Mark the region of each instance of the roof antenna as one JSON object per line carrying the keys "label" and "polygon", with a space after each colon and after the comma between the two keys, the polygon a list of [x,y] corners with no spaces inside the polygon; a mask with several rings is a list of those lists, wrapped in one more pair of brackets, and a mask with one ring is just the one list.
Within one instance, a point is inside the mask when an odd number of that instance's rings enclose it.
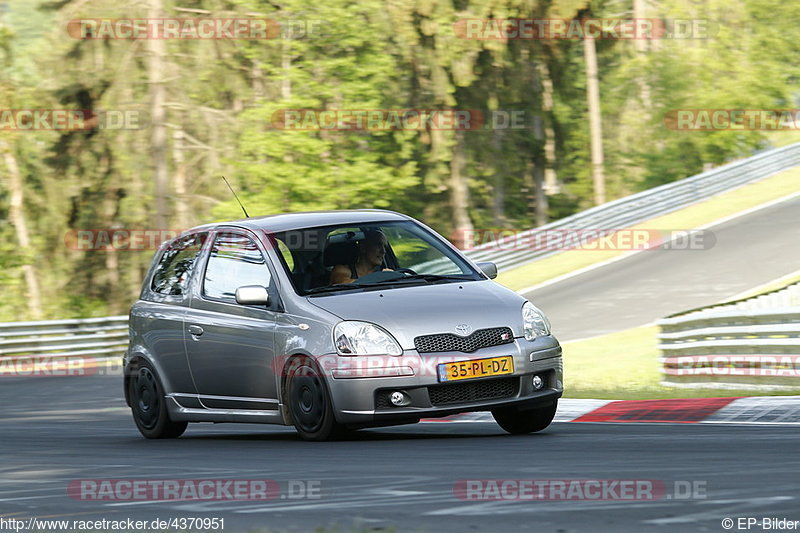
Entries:
{"label": "roof antenna", "polygon": [[224,176],[222,176],[222,178],[232,193],[236,200],[239,204],[246,218],[250,218],[245,208],[239,198],[236,194],[234,190]]}

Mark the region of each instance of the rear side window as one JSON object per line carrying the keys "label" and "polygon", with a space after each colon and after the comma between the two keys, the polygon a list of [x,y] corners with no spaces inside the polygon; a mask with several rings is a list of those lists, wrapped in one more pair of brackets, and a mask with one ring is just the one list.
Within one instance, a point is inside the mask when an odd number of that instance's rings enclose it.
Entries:
{"label": "rear side window", "polygon": [[293,272],[295,267],[294,263],[294,259],[290,249],[288,247],[283,241],[279,239],[275,239],[276,245],[286,264],[290,271]]}
{"label": "rear side window", "polygon": [[235,301],[235,292],[238,287],[249,285],[260,285],[269,288],[271,276],[269,269],[261,252],[253,240],[244,235],[233,233],[221,233],[216,237],[210,253],[203,284],[203,295],[209,298]]}
{"label": "rear side window", "polygon": [[151,285],[152,290],[157,293],[169,295],[179,295],[183,294],[190,278],[198,255],[208,235],[207,233],[197,233],[176,240],[169,246],[162,256],[155,270]]}

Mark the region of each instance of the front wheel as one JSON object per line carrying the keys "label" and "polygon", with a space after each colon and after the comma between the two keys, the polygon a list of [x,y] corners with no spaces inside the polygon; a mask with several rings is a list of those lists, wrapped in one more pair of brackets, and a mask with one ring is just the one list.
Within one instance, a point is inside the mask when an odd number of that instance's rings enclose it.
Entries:
{"label": "front wheel", "polygon": [[342,436],[345,432],[345,427],[336,422],[330,397],[324,378],[315,363],[310,358],[299,358],[292,362],[289,367],[286,388],[288,408],[294,425],[302,439],[312,441],[323,441]]}
{"label": "front wheel", "polygon": [[525,410],[517,407],[506,407],[493,410],[492,413],[495,420],[501,428],[511,434],[527,434],[540,431],[548,427],[554,418],[557,408],[557,400],[550,405],[535,409],[529,409]]}
{"label": "front wheel", "polygon": [[147,438],[153,439],[176,438],[183,434],[188,426],[188,422],[174,422],[169,417],[164,398],[163,388],[152,367],[148,362],[142,362],[131,378],[129,384],[129,395],[132,413],[136,425],[142,435]]}

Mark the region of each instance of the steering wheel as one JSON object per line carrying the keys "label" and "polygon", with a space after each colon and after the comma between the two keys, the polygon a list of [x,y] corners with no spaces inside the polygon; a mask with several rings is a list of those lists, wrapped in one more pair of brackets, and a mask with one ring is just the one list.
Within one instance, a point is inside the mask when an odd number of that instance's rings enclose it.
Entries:
{"label": "steering wheel", "polygon": [[400,272],[406,274],[406,273],[413,276],[418,274],[413,270],[409,268],[399,268],[394,270],[396,271],[394,272]]}

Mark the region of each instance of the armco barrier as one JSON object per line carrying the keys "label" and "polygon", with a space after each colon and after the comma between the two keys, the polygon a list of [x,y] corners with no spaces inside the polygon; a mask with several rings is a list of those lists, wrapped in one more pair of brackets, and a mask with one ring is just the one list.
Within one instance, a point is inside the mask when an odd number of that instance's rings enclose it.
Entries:
{"label": "armco barrier", "polygon": [[659,345],[665,384],[680,386],[721,386],[751,388],[800,388],[800,282],[781,289],[745,299],[686,312],[660,320]]}
{"label": "armco barrier", "polygon": [[511,269],[554,254],[559,250],[517,250],[503,243],[523,238],[531,233],[558,229],[620,229],[657,217],[706,199],[714,195],[770,176],[793,167],[800,165],[800,143],[765,151],[754,156],[719,167],[694,176],[612,201],[540,227],[528,230],[508,239],[483,244],[465,252],[472,261],[494,261],[501,271]]}
{"label": "armco barrier", "polygon": [[128,317],[124,315],[96,318],[25,322],[0,323],[0,374],[13,374],[16,369],[26,369],[20,375],[26,375],[30,372],[28,362],[34,360],[53,360],[121,358],[127,346],[128,340]]}

